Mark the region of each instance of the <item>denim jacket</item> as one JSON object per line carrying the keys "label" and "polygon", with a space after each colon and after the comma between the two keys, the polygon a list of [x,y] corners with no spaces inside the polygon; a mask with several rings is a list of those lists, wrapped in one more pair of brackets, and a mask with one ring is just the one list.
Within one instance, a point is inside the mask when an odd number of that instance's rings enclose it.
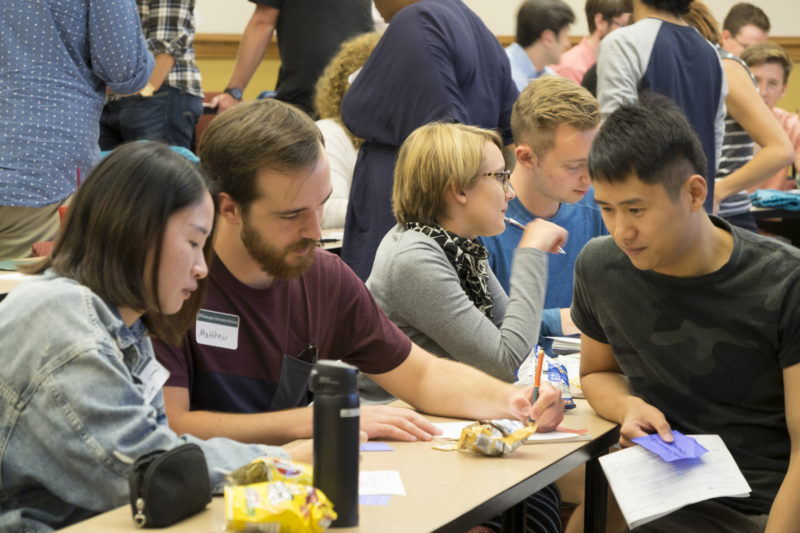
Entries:
{"label": "denim jacket", "polygon": [[243,444],[220,438],[203,441],[188,435],[178,436],[168,427],[161,389],[148,404],[144,395],[145,386],[138,377],[154,357],[148,333],[139,320],[128,329],[120,318],[117,311],[84,286],[49,271],[17,287],[0,304],[0,490],[0,531],[51,531],[129,502],[127,476],[132,459],[152,451],[170,449],[187,441],[201,445],[207,459],[212,488],[221,484],[224,473],[263,455],[287,455],[280,448]]}

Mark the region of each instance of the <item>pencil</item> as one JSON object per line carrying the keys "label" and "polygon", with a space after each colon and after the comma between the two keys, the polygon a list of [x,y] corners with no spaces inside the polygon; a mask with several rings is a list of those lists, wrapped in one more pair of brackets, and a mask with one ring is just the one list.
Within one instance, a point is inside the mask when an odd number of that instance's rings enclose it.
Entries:
{"label": "pencil", "polygon": [[[525,225],[514,219],[509,217],[504,217],[504,220],[509,224],[522,230],[526,229],[525,228]],[[565,250],[562,247],[558,247],[558,253],[561,254],[566,254]]]}
{"label": "pencil", "polygon": [[[537,361],[534,380],[534,387],[532,392],[531,401],[531,406],[535,403],[538,398],[539,391],[541,380],[544,356],[544,352],[540,347],[537,354]],[[529,423],[534,422],[534,420],[529,416]]]}

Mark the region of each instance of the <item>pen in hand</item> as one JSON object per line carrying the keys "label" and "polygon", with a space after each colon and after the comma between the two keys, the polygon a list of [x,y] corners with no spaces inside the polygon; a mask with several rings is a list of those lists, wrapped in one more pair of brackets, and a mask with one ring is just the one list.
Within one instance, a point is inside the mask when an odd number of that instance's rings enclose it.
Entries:
{"label": "pen in hand", "polygon": [[[537,360],[534,381],[534,385],[531,398],[531,407],[532,409],[538,397],[541,380],[541,377],[543,365],[544,353],[542,349],[538,348],[537,356]],[[528,423],[530,424],[535,422],[531,416],[529,416]]]}
{"label": "pen in hand", "polygon": [[[522,230],[525,230],[525,225],[514,219],[509,217],[504,217],[504,220],[509,224]],[[566,252],[563,248],[559,246],[558,249],[558,253],[561,254],[566,254]]]}

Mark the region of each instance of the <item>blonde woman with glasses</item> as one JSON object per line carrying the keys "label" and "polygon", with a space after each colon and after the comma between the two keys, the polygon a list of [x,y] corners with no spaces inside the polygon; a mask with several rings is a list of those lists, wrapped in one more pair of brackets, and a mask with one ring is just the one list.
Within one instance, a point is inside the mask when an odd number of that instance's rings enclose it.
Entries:
{"label": "blonde woman with glasses", "polygon": [[[487,252],[477,238],[504,232],[507,203],[515,196],[504,163],[501,137],[493,131],[452,123],[432,123],[416,129],[401,146],[394,174],[392,204],[398,224],[386,234],[378,248],[375,261],[367,286],[388,317],[417,344],[434,354],[466,363],[500,379],[514,382],[516,369],[537,342],[546,285],[548,253],[556,253],[567,237],[567,230],[539,218],[526,227],[512,263],[511,296],[507,296],[489,266]],[[560,532],[560,496],[556,487],[551,485],[529,498],[526,505],[528,531]],[[364,376],[360,392],[365,401],[385,401],[392,397]]]}
{"label": "blonde woman with glasses", "polygon": [[[416,343],[436,355],[464,362],[500,379],[514,382],[515,370],[537,342],[546,284],[548,252],[555,252],[567,239],[566,229],[539,219],[527,226],[515,255],[512,269],[510,298],[505,293],[488,264],[486,251],[477,238],[501,233],[505,230],[507,204],[514,196],[501,152],[502,140],[495,132],[461,124],[432,123],[416,129],[401,146],[395,171],[393,191],[393,210],[398,223],[381,241],[367,286],[379,304],[393,322]],[[361,394],[366,400],[379,401],[391,398],[386,393],[365,381]]]}

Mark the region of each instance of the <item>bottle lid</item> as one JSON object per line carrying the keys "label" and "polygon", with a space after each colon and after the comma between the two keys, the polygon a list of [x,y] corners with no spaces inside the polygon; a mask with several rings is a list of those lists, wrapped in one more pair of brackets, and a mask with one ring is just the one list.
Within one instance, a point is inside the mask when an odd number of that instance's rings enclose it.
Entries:
{"label": "bottle lid", "polygon": [[340,361],[323,360],[317,362],[311,373],[311,391],[315,394],[347,394],[356,393],[357,389],[357,384],[358,368]]}

